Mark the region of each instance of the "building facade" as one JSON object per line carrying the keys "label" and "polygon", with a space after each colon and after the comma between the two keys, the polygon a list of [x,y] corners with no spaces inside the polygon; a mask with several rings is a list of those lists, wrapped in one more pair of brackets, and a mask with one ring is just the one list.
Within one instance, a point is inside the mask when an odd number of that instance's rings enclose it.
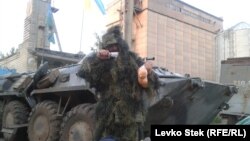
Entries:
{"label": "building facade", "polygon": [[[164,67],[171,71],[182,74],[188,73],[192,76],[197,76],[207,80],[216,80],[216,53],[215,38],[217,33],[223,30],[223,20],[217,17],[183,2],[178,0],[135,0],[135,5],[134,3],[135,10],[133,18],[133,22],[132,45],[131,49],[138,53],[142,57],[155,57],[154,65]],[[122,21],[124,12],[121,8],[126,6],[126,0],[115,0],[107,9],[110,17],[108,25],[120,24],[124,26]]]}
{"label": "building facade", "polygon": [[31,47],[40,48],[44,48],[48,49],[50,48],[50,44],[47,38],[45,37],[48,37],[49,31],[48,23],[49,17],[48,19],[49,13],[48,13],[50,10],[51,0],[30,0],[27,5],[26,16],[24,23],[24,27],[23,42],[28,42],[28,46]]}
{"label": "building facade", "polygon": [[234,26],[224,31],[219,33],[216,37],[216,48],[217,52],[216,65],[217,76],[216,77],[218,81],[220,77],[221,60],[227,60],[228,58],[232,58],[249,57],[250,55],[250,24],[244,22],[240,22]]}

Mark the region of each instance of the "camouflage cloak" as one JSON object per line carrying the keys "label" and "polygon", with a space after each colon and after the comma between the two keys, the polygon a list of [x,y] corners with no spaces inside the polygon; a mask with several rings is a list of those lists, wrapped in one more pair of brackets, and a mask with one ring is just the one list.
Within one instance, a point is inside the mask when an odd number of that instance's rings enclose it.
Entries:
{"label": "camouflage cloak", "polygon": [[120,38],[118,42],[119,50],[119,54],[117,58],[111,58],[107,60],[101,60],[97,58],[95,53],[89,56],[87,63],[83,64],[85,69],[82,74],[90,83],[93,88],[94,86],[99,94],[100,92],[100,99],[97,104],[96,109],[96,123],[95,140],[98,141],[103,137],[108,136],[112,136],[116,137],[118,141],[132,141],[136,140],[138,128],[138,125],[142,126],[145,119],[146,111],[143,104],[142,97],[146,90],[148,94],[152,94],[153,90],[157,87],[156,83],[158,78],[154,75],[150,74],[149,79],[149,88],[147,89],[142,88],[138,83],[137,78],[137,70],[140,66],[144,64],[143,60],[134,53],[130,51],[127,44],[124,40]]}

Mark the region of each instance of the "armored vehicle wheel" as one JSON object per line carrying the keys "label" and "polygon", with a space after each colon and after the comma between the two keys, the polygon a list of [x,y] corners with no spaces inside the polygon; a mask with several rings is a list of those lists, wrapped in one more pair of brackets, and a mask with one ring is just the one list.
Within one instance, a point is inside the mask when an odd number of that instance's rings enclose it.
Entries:
{"label": "armored vehicle wheel", "polygon": [[[29,115],[29,111],[27,105],[23,104],[22,102],[18,101],[14,100],[16,101],[11,101],[7,103],[4,107],[2,123],[3,128],[12,128],[10,127],[16,125],[20,124],[24,124],[27,123],[28,115]],[[8,133],[6,132],[3,134],[5,141],[19,141],[23,139],[27,136],[26,132],[23,131],[19,132],[15,129],[14,128],[12,133]]]}
{"label": "armored vehicle wheel", "polygon": [[[0,102],[0,121],[4,120],[2,119],[3,115],[3,108],[4,104],[3,106],[4,103],[1,99]],[[2,122],[0,122],[0,127],[2,130]],[[3,135],[1,131],[0,133],[0,137],[3,137]]]}
{"label": "armored vehicle wheel", "polygon": [[61,128],[62,129],[60,133],[61,137],[60,136],[60,141],[91,141],[93,140],[94,126],[94,104],[82,104],[72,109],[66,115],[63,120]]}
{"label": "armored vehicle wheel", "polygon": [[237,116],[236,116],[230,115],[232,116],[227,116],[227,123],[228,125],[232,125],[236,124],[238,120],[237,121]]}
{"label": "armored vehicle wheel", "polygon": [[30,141],[57,141],[59,137],[59,135],[61,119],[57,114],[58,104],[52,101],[44,101],[38,104],[33,108],[29,118],[28,132],[28,136]]}

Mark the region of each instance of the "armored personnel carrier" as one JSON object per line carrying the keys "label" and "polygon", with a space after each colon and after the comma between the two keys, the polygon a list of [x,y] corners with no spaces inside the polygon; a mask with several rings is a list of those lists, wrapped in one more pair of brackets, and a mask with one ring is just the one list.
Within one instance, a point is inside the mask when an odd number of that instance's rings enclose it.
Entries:
{"label": "armored personnel carrier", "polygon": [[[5,140],[10,141],[19,141],[26,138],[31,141],[56,141],[60,139],[62,141],[76,141],[83,140],[90,141],[92,138],[95,124],[94,121],[94,110],[97,99],[95,88],[91,88],[89,83],[83,78],[77,75],[81,67],[81,63],[49,70],[47,63],[41,65],[35,73],[19,74],[2,77],[0,80],[0,97],[4,104],[3,108],[2,125],[2,130]],[[183,76],[170,72],[164,68],[154,67],[153,70],[159,77],[160,85],[156,95],[152,97],[144,97],[144,101],[149,110],[144,131],[149,131],[150,125],[155,124],[210,124],[215,117],[223,108],[227,107],[226,104],[236,91],[235,87],[202,80],[197,77],[191,77],[187,75]],[[83,61],[89,57],[90,56],[86,56]]]}

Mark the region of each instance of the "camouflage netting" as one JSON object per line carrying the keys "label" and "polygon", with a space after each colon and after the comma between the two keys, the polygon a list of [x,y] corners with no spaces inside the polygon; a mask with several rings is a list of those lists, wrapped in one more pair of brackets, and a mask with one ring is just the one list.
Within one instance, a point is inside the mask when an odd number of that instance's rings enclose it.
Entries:
{"label": "camouflage netting", "polygon": [[[80,76],[85,77],[91,84],[101,95],[101,99],[98,101],[96,111],[96,125],[95,140],[97,141],[101,138],[105,136],[111,135],[115,137],[120,141],[130,141],[136,139],[136,133],[138,129],[138,124],[142,125],[143,124],[146,111],[143,104],[142,97],[143,91],[147,91],[149,95],[152,94],[154,88],[156,88],[157,77],[154,75],[150,76],[150,85],[148,89],[144,89],[138,84],[137,77],[137,70],[140,66],[144,64],[143,60],[134,53],[130,51],[128,46],[126,42],[121,38],[119,28],[115,27],[108,30],[108,33],[103,36],[105,37],[109,37],[109,40],[116,44],[119,50],[119,54],[117,58],[112,58],[105,60],[101,60],[97,58],[95,53],[94,53],[87,57],[82,66],[82,71]],[[109,43],[106,39],[104,40],[108,42],[103,43],[103,48],[107,48]],[[110,37],[114,37],[113,39]]]}

